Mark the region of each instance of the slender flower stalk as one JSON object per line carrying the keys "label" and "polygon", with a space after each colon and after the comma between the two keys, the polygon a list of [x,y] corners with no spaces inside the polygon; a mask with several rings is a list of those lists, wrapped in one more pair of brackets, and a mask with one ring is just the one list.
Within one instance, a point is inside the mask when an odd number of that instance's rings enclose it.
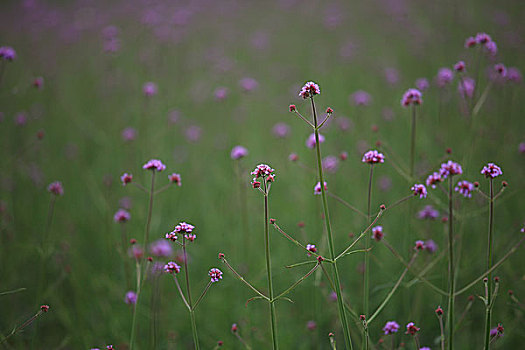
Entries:
{"label": "slender flower stalk", "polygon": [[186,249],[186,244],[187,242],[186,235],[183,235],[183,241],[182,245],[183,251],[184,266],[187,296],[187,299],[189,307],[190,318],[191,322],[192,334],[194,341],[194,345],[196,350],[200,350],[197,328],[195,318],[194,307],[192,301],[190,285],[188,267],[188,261]]}
{"label": "slender flower stalk", "polygon": [[[363,310],[365,318],[367,318],[369,313],[369,292],[370,258],[370,254],[369,250],[370,244],[370,236],[368,233],[365,237],[364,267],[363,300]],[[369,226],[371,219],[371,205],[372,185],[374,164],[370,162],[370,168],[368,188],[367,215]],[[368,350],[368,334],[367,327],[364,327],[364,331],[363,348]]]}
{"label": "slender flower stalk", "polygon": [[410,174],[409,172],[410,177],[413,177],[414,175],[415,154],[416,144],[416,107],[414,104],[412,107],[411,132],[411,136],[410,157]]}
{"label": "slender flower stalk", "polygon": [[16,327],[6,336],[5,337],[2,335],[3,338],[0,340],[0,344],[2,344],[8,340],[10,338],[18,333],[31,324],[39,317],[44,313],[48,312],[50,307],[47,305],[42,305],[41,304],[40,309],[37,313],[27,320],[22,324]]}
{"label": "slender flower stalk", "polygon": [[449,299],[448,304],[447,318],[448,334],[448,349],[453,350],[454,323],[454,315],[455,285],[455,278],[454,274],[455,270],[454,264],[453,233],[453,185],[452,176],[450,176],[448,180],[449,184],[449,190],[448,194],[449,198],[449,215],[448,220],[449,226],[448,239],[449,261],[449,288],[448,295]]}
{"label": "slender flower stalk", "polygon": [[[490,190],[489,213],[488,245],[487,252],[487,270],[489,270],[492,266],[493,233],[494,207],[494,193],[493,178],[491,177],[489,178]],[[492,287],[491,283],[492,279],[492,272],[489,272],[487,276],[488,282],[486,301],[485,329],[485,336],[484,349],[488,350],[490,346],[490,331],[492,303],[491,301],[492,293]]]}

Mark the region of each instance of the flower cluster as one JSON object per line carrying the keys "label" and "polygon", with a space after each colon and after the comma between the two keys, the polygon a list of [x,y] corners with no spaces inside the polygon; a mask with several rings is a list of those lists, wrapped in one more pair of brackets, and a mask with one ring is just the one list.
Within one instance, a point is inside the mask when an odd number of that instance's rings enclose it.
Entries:
{"label": "flower cluster", "polygon": [[406,91],[403,95],[402,99],[401,100],[401,104],[403,107],[407,107],[410,105],[421,105],[423,101],[422,100],[422,94],[419,90],[411,88]]}
{"label": "flower cluster", "polygon": [[16,59],[17,55],[16,56],[16,52],[12,47],[8,47],[7,46],[3,47],[0,47],[0,59],[2,59],[8,61],[12,61]]}
{"label": "flower cluster", "polygon": [[466,39],[465,44],[465,48],[471,48],[477,45],[481,45],[486,51],[492,55],[495,55],[497,52],[497,46],[496,44],[488,34],[484,33],[477,33],[475,37],[470,37]]}
{"label": "flower cluster", "polygon": [[137,295],[136,293],[132,291],[128,291],[125,296],[124,300],[126,304],[131,305],[137,304],[136,303],[137,299]]}
{"label": "flower cluster", "polygon": [[[322,190],[320,182],[316,182],[318,183],[314,186],[314,195],[320,195],[322,192]],[[324,186],[325,192],[327,189],[327,184],[328,183],[324,182]]]}
{"label": "flower cluster", "polygon": [[180,187],[182,183],[181,182],[181,175],[177,173],[173,173],[169,175],[168,178],[171,184],[172,183],[173,183]]}
{"label": "flower cluster", "polygon": [[119,209],[114,215],[114,221],[120,223],[124,223],[130,220],[131,216],[129,212],[124,209]]}
{"label": "flower cluster", "polygon": [[156,84],[152,82],[148,82],[143,85],[143,92],[146,97],[150,97],[156,95],[158,90]]}
{"label": "flower cluster", "polygon": [[[311,133],[313,134],[310,134],[306,142],[306,146],[311,149],[315,148],[316,144],[316,142],[315,133]],[[320,144],[325,142],[325,137],[321,134],[319,134],[319,142]]]}
{"label": "flower cluster", "polygon": [[427,190],[425,186],[422,184],[413,184],[415,185],[411,187],[411,189],[413,192],[414,196],[418,196],[421,198],[426,198],[427,194]]}
{"label": "flower cluster", "polygon": [[450,160],[446,163],[442,163],[440,169],[439,173],[442,179],[443,180],[447,178],[449,176],[458,175],[462,174],[462,166],[457,163]]}
{"label": "flower cluster", "polygon": [[298,95],[304,99],[306,99],[312,96],[320,94],[320,90],[319,86],[315,83],[310,81],[310,82],[305,83],[300,92]]}
{"label": "flower cluster", "polygon": [[120,178],[123,185],[123,186],[127,185],[127,184],[132,182],[133,176],[132,174],[124,173]]}
{"label": "flower cluster", "polygon": [[451,69],[444,67],[445,68],[440,68],[436,77],[436,82],[439,87],[444,87],[453,81],[454,75],[453,71]]}
{"label": "flower cluster", "polygon": [[415,335],[418,331],[419,333],[420,328],[419,328],[412,322],[411,322],[407,324],[406,327],[407,330],[405,334]]}
{"label": "flower cluster", "polygon": [[152,255],[158,257],[168,257],[172,255],[173,253],[173,249],[169,242],[168,242],[164,240],[160,239],[150,244],[149,250]]}
{"label": "flower cluster", "polygon": [[223,272],[216,268],[212,268],[211,270],[210,268],[209,275],[211,279],[211,282],[217,282],[221,279],[222,279]]}
{"label": "flower cluster", "polygon": [[465,62],[463,61],[458,61],[454,66],[454,70],[458,72],[463,72],[465,70],[466,66]]}
{"label": "flower cluster", "polygon": [[383,328],[384,334],[387,335],[393,334],[399,331],[399,325],[397,322],[393,321],[388,321]]}
{"label": "flower cluster", "polygon": [[432,187],[432,188],[436,188],[436,184],[442,181],[442,178],[438,172],[434,172],[434,173],[428,176],[426,180],[426,185]]}
{"label": "flower cluster", "polygon": [[[170,233],[166,235],[166,238],[173,240],[173,241],[177,239],[177,234],[184,234],[184,238],[192,242],[196,239],[196,235],[192,233],[195,227],[192,225],[185,222],[182,222],[175,226],[174,230]],[[168,235],[172,235],[169,238]],[[172,238],[173,236],[174,234],[174,239]]]}
{"label": "flower cluster", "polygon": [[493,163],[488,163],[486,166],[485,165],[481,171],[481,174],[485,175],[486,178],[494,178],[498,176],[502,175],[502,171],[500,167]]}
{"label": "flower cluster", "polygon": [[51,193],[56,196],[61,196],[64,194],[64,190],[61,182],[57,181],[55,181],[48,185],[47,190]]}
{"label": "flower cluster", "polygon": [[425,242],[421,240],[417,240],[415,243],[414,250],[418,251],[422,250],[426,248],[425,246]]}
{"label": "flower cluster", "polygon": [[166,273],[173,274],[177,274],[179,273],[181,268],[179,265],[172,261],[171,261],[164,265],[164,268],[163,268]]}
{"label": "flower cluster", "polygon": [[507,69],[504,64],[500,63],[497,64],[493,66],[495,71],[500,77],[505,78],[507,75]]}
{"label": "flower cluster", "polygon": [[[306,250],[310,251],[309,252],[316,253],[317,251],[317,249],[315,245],[311,244],[307,244],[306,246]],[[312,256],[310,255],[312,254],[308,253],[308,256]]]}
{"label": "flower cluster", "polygon": [[256,188],[260,187],[261,183],[256,180],[261,177],[267,181],[272,183],[275,179],[274,169],[269,166],[265,164],[260,164],[256,166],[256,168],[251,173],[254,177],[252,183],[252,187]]}
{"label": "flower cluster", "polygon": [[156,159],[152,159],[143,165],[143,169],[156,171],[160,172],[166,169],[166,167],[160,160]]}
{"label": "flower cluster", "polygon": [[362,158],[362,162],[372,164],[380,163],[384,163],[384,155],[376,150],[370,150],[364,154]]}
{"label": "flower cluster", "polygon": [[379,242],[383,237],[384,235],[382,226],[377,226],[372,228],[372,236],[375,240]]}
{"label": "flower cluster", "polygon": [[417,217],[420,219],[427,219],[434,220],[438,218],[439,216],[439,211],[435,209],[432,205],[426,205],[422,210],[418,212]]}
{"label": "flower cluster", "polygon": [[238,145],[234,147],[233,147],[230,155],[232,160],[237,160],[247,156],[248,155],[248,151],[245,147]]}
{"label": "flower cluster", "polygon": [[460,193],[461,194],[465,197],[471,198],[472,196],[471,192],[474,190],[474,186],[471,182],[467,181],[459,181],[456,186],[455,189],[455,191]]}

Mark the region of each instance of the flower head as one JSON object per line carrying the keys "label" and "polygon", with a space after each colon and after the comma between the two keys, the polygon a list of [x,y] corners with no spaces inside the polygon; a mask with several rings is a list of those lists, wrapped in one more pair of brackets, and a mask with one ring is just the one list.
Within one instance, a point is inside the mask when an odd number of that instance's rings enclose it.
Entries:
{"label": "flower head", "polygon": [[[306,146],[311,149],[315,148],[316,144],[316,142],[315,133],[311,133],[313,134],[310,134],[306,142]],[[319,132],[319,141],[320,143],[324,143],[325,139],[325,137],[321,134]]]}
{"label": "flower head", "polygon": [[[306,250],[310,251],[309,252],[316,253],[317,251],[317,249],[315,245],[311,244],[307,244],[306,246]],[[312,254],[308,253],[308,256],[312,256],[310,255]]]}
{"label": "flower head", "polygon": [[475,85],[475,80],[469,77],[464,77],[463,80],[458,83],[458,92],[462,98],[472,98],[476,84]]}
{"label": "flower head", "polygon": [[129,142],[135,140],[137,133],[136,129],[135,129],[132,127],[127,127],[122,131],[121,136],[124,141]]}
{"label": "flower head", "polygon": [[521,72],[518,68],[514,67],[509,67],[507,71],[507,79],[512,82],[517,83],[521,83],[523,79]]}
{"label": "flower head", "polygon": [[470,48],[475,46],[476,44],[476,39],[473,37],[468,37],[465,41],[465,45],[464,43],[465,48]]}
{"label": "flower head", "polygon": [[[175,226],[175,228],[172,233],[179,234],[183,234],[185,239],[186,239],[192,242],[196,239],[196,235],[194,233],[193,235],[194,226],[185,222],[182,222]],[[173,240],[174,239],[170,238],[169,239]],[[165,237],[168,238],[167,236]]]}
{"label": "flower head", "polygon": [[481,174],[485,175],[486,178],[494,178],[498,176],[502,175],[502,171],[500,167],[493,163],[488,163],[486,166],[485,165],[481,171]]}
{"label": "flower head", "polygon": [[132,291],[128,291],[125,296],[124,300],[126,304],[131,305],[137,304],[136,303],[137,299],[137,295],[136,293]]}
{"label": "flower head", "polygon": [[476,43],[481,44],[487,44],[487,43],[492,41],[491,36],[487,34],[482,32],[483,33],[477,33],[475,39]]}
{"label": "flower head", "polygon": [[260,164],[256,166],[256,168],[251,173],[251,175],[255,175],[254,176],[252,183],[253,184],[258,183],[257,179],[261,177],[267,181],[272,183],[275,179],[274,169],[269,166],[265,164]]}
{"label": "flower head", "polygon": [[56,196],[61,196],[64,194],[64,190],[61,182],[60,181],[56,181],[51,183],[50,183],[47,188],[47,190],[51,193]]}
{"label": "flower head", "polygon": [[454,66],[454,70],[458,72],[464,72],[466,67],[466,65],[464,61],[458,61]]}
{"label": "flower head", "polygon": [[239,82],[240,87],[246,92],[249,92],[254,90],[258,88],[259,84],[255,79],[248,77],[244,77],[246,78],[242,78]]}
{"label": "flower head", "polygon": [[164,268],[163,268],[166,273],[173,274],[177,274],[179,273],[181,268],[179,265],[172,261],[171,261],[164,265]]}
{"label": "flower head", "polygon": [[124,223],[130,220],[131,216],[129,212],[127,210],[123,209],[119,209],[114,215],[114,221],[118,223]]}
{"label": "flower head", "polygon": [[420,328],[419,328],[412,322],[411,322],[407,324],[406,327],[407,330],[405,334],[415,335],[418,331],[419,333]]}
{"label": "flower head", "polygon": [[415,82],[415,84],[416,88],[420,91],[424,91],[428,89],[430,85],[427,79],[425,78],[418,78]]}
{"label": "flower head", "polygon": [[507,75],[507,69],[504,64],[500,63],[497,64],[493,66],[495,71],[500,77],[505,78]]}
{"label": "flower head", "polygon": [[486,52],[493,56],[496,55],[496,54],[498,50],[497,45],[494,41],[487,42],[484,46]]}
{"label": "flower head", "polygon": [[397,332],[398,332],[399,326],[399,325],[397,322],[393,321],[388,321],[383,328],[384,334],[387,335],[393,334]]}
{"label": "flower head", "polygon": [[427,194],[427,190],[425,186],[422,184],[413,184],[415,185],[410,188],[415,196],[419,196],[421,198],[426,198]]}
{"label": "flower head", "polygon": [[166,240],[160,239],[151,243],[149,247],[149,250],[152,255],[158,257],[168,257],[172,255],[173,253],[173,249],[171,245]]}
{"label": "flower head", "polygon": [[306,83],[305,84],[298,95],[304,99],[306,99],[312,96],[320,94],[320,90],[319,86],[315,83],[311,81]]}
{"label": "flower head", "polygon": [[157,94],[158,89],[156,84],[152,82],[148,82],[143,85],[143,92],[146,97],[151,97]]}
{"label": "flower head", "polygon": [[169,175],[168,178],[170,182],[171,183],[175,184],[180,187],[182,179],[181,180],[181,175],[177,173],[173,173]]}
{"label": "flower head", "polygon": [[434,172],[434,173],[428,176],[426,180],[426,185],[432,187],[432,188],[436,188],[436,184],[443,181],[441,180],[443,180],[440,174],[436,172]]}
{"label": "flower head", "polygon": [[417,240],[415,243],[414,250],[419,251],[425,249],[425,242],[421,240]]}
{"label": "flower head", "polygon": [[16,59],[16,56],[17,58],[16,51],[11,47],[6,47],[0,47],[0,59],[3,59],[7,61],[12,61]]}
{"label": "flower head", "polygon": [[[320,182],[316,182],[318,183],[314,186],[314,195],[320,195],[322,192],[321,186]],[[328,183],[324,182],[324,186],[325,192],[327,189],[327,184]]]}
{"label": "flower head", "polygon": [[442,163],[440,169],[439,173],[442,179],[444,179],[448,177],[449,176],[458,175],[462,174],[462,166],[457,163],[450,160],[448,162],[444,163]]}
{"label": "flower head", "polygon": [[411,105],[421,105],[423,101],[422,100],[422,94],[419,90],[411,88],[406,91],[403,95],[403,96],[401,100],[401,104],[403,107],[407,107]]}
{"label": "flower head", "polygon": [[372,228],[372,236],[377,242],[381,241],[384,235],[382,226],[376,226]]}
{"label": "flower head", "polygon": [[371,95],[365,91],[361,90],[358,90],[351,95],[351,99],[353,100],[354,105],[359,106],[367,106],[371,103],[372,99]]}
{"label": "flower head", "polygon": [[248,151],[245,147],[238,145],[232,148],[230,155],[232,160],[237,160],[247,156],[248,155]]}
{"label": "flower head", "polygon": [[424,248],[427,252],[432,253],[434,253],[438,248],[437,244],[432,240],[428,240],[424,242]]}
{"label": "flower head", "polygon": [[438,218],[439,216],[439,211],[435,209],[432,205],[426,205],[422,210],[418,212],[417,217],[420,219],[427,219],[434,220]]}
{"label": "flower head", "polygon": [[339,161],[337,157],[335,156],[330,155],[322,159],[322,169],[329,173],[335,173],[337,170],[339,165]]}
{"label": "flower head", "polygon": [[143,165],[143,169],[156,171],[160,172],[166,169],[166,167],[160,160],[156,159],[151,159]]}
{"label": "flower head", "polygon": [[280,123],[275,124],[272,129],[272,131],[273,135],[277,138],[285,138],[289,135],[290,131],[290,127],[288,124],[280,122]]}
{"label": "flower head", "polygon": [[451,83],[454,77],[454,74],[452,70],[448,68],[444,67],[445,68],[440,68],[436,77],[436,82],[439,87],[444,87],[450,83]]}
{"label": "flower head", "polygon": [[223,272],[216,268],[212,268],[211,270],[210,268],[209,275],[211,279],[211,282],[217,282],[221,279],[222,279]]}
{"label": "flower head", "polygon": [[363,155],[362,160],[363,163],[375,164],[378,163],[384,163],[384,155],[376,150],[370,150]]}
{"label": "flower head", "polygon": [[458,192],[464,196],[464,197],[471,198],[472,196],[471,192],[474,190],[474,186],[471,182],[467,181],[459,181],[456,186],[455,189],[456,192]]}

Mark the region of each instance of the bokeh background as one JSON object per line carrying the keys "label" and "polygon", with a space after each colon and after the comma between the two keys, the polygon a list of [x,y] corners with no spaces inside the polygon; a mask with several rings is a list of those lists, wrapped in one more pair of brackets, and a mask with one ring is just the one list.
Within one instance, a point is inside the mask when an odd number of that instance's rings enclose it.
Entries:
{"label": "bokeh background", "polygon": [[[147,212],[147,195],[133,186],[122,186],[118,177],[125,172],[133,173],[135,181],[148,187],[151,175],[141,167],[150,158],[160,158],[168,168],[157,177],[159,188],[168,182],[167,175],[174,171],[182,175],[182,187],[173,186],[156,197],[152,220],[151,239],[160,239],[181,220],[196,225],[197,239],[189,250],[193,295],[206,285],[208,268],[217,266],[225,272],[223,281],[214,285],[196,312],[202,348],[211,350],[220,339],[228,350],[244,348],[229,330],[237,322],[241,336],[255,349],[269,349],[267,304],[257,301],[244,305],[253,294],[216,258],[219,251],[254,284],[265,291],[262,195],[250,187],[250,171],[261,162],[270,164],[278,174],[270,195],[270,214],[288,232],[304,242],[315,243],[327,255],[320,197],[313,196],[315,153],[304,145],[311,131],[287,109],[292,102],[307,116],[310,107],[296,96],[306,80],[319,82],[321,93],[316,100],[321,111],[330,105],[335,111],[333,121],[323,128],[323,156],[335,156],[327,175],[330,191],[365,211],[369,167],[361,163],[362,154],[380,142],[387,161],[376,168],[372,203],[374,208],[406,196],[412,183],[395,169],[408,166],[410,112],[399,105],[401,94],[421,77],[430,81],[418,117],[416,178],[421,182],[448,157],[463,164],[463,179],[480,182],[483,191],[489,188],[479,170],[490,160],[501,166],[509,186],[496,205],[495,257],[500,258],[519,239],[524,217],[525,133],[523,84],[519,79],[490,82],[490,68],[497,62],[523,70],[525,61],[524,1],[423,1],[399,0],[339,1],[49,1],[29,0],[0,2],[0,46],[12,46],[18,54],[13,62],[2,61],[3,76],[0,85],[0,197],[1,201],[0,291],[26,288],[18,293],[0,296],[0,330],[4,336],[36,312],[40,304],[50,304],[51,311],[8,341],[7,349],[86,349],[113,344],[119,350],[127,347],[131,325],[131,307],[124,302],[127,285],[124,266],[133,266],[133,259],[120,255],[121,227],[112,217],[120,207],[129,207],[128,238],[142,239]],[[336,306],[321,272],[314,274],[290,295],[294,302],[277,303],[280,342],[283,349],[329,349],[328,332],[334,332],[342,348]],[[149,348],[155,318],[157,349],[192,349],[189,317],[170,277],[158,276],[147,280],[144,290],[144,310],[139,316],[139,349]],[[436,254],[422,253],[415,266],[422,269],[445,247],[447,227],[439,220],[417,220],[416,212],[430,204],[446,216],[446,196],[434,189],[427,198],[388,211],[381,220],[387,239],[408,259],[415,239],[433,239],[439,246]],[[439,325],[433,310],[447,301],[414,279],[411,273],[369,331],[376,345],[385,321],[414,322],[420,327],[421,345],[438,348]],[[458,200],[458,286],[465,285],[484,271],[488,206],[480,195]],[[502,281],[492,320],[505,326],[505,336],[494,343],[494,348],[516,348],[525,341],[523,306],[511,300],[506,292],[511,288],[517,298],[525,294],[523,254],[521,249],[497,271]],[[479,93],[492,84],[480,113],[473,119],[466,114],[456,79],[440,88],[435,78],[440,67],[451,67],[461,58],[466,61],[468,74],[477,80]],[[276,290],[283,290],[307,271],[307,267],[286,270],[284,266],[307,259],[304,253],[272,229],[272,253]],[[379,305],[404,268],[382,244],[373,244],[371,306]],[[337,247],[341,250],[367,225],[365,220],[333,200],[329,201]],[[458,349],[482,348],[484,305],[476,296],[456,336]],[[362,296],[362,255],[348,256],[340,266],[345,296],[358,310]],[[65,194],[57,199],[52,224],[45,240],[52,254],[43,260],[41,244],[51,197],[45,187],[55,179],[63,183]],[[499,47],[496,55],[477,54],[477,50],[464,48],[465,39],[479,32],[488,32]],[[446,259],[441,259],[426,277],[446,290]],[[467,296],[483,294],[481,282],[456,300],[458,318],[468,303]],[[236,162],[229,157],[234,145],[245,145],[250,155]],[[156,84],[157,92],[148,98],[142,90],[147,81]],[[351,319],[352,333],[359,345],[360,322]],[[400,331],[395,340],[413,346],[411,339]],[[35,89],[33,81],[43,76],[43,86]],[[299,156],[297,163],[289,160],[291,152]]]}

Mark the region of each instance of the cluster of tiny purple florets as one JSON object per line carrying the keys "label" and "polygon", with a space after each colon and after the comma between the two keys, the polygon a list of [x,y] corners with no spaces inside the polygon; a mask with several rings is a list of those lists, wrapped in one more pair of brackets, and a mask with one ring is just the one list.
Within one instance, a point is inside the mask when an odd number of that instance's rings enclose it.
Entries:
{"label": "cluster of tiny purple florets", "polygon": [[472,197],[472,191],[474,190],[474,186],[471,182],[463,180],[458,182],[455,188],[455,191],[460,193],[461,194],[465,197],[470,198]]}
{"label": "cluster of tiny purple florets", "polygon": [[223,272],[216,268],[212,268],[211,270],[210,268],[209,275],[211,279],[211,282],[217,282],[221,279],[222,279]]}
{"label": "cluster of tiny purple florets", "polygon": [[[320,182],[316,182],[318,183],[314,186],[314,195],[320,195],[322,192],[322,190]],[[327,184],[328,183],[324,182],[324,190],[327,191]]]}
{"label": "cluster of tiny purple florets", "polygon": [[305,84],[298,95],[304,99],[306,99],[312,96],[320,94],[320,90],[319,86],[315,83],[311,81],[306,83]]}
{"label": "cluster of tiny purple florets", "polygon": [[398,332],[399,328],[400,327],[398,323],[394,321],[388,321],[383,328],[384,334],[387,335],[393,334]]}
{"label": "cluster of tiny purple florets", "polygon": [[129,212],[127,210],[123,209],[119,209],[114,215],[114,221],[120,223],[124,223],[130,220],[131,216]]}
{"label": "cluster of tiny purple florets", "polygon": [[16,52],[12,47],[8,47],[7,46],[3,47],[0,47],[0,59],[2,59],[8,61],[12,61],[16,59],[17,55],[16,56]]}
{"label": "cluster of tiny purple florets", "polygon": [[370,150],[364,154],[362,158],[362,162],[372,164],[380,163],[384,163],[384,155],[376,150]]}
{"label": "cluster of tiny purple florets", "polygon": [[172,261],[168,262],[164,265],[163,269],[166,273],[173,274],[177,274],[179,273],[181,268],[179,265]]}
{"label": "cluster of tiny purple florets", "polygon": [[173,173],[169,175],[168,178],[170,182],[180,187],[182,183],[181,175],[177,173]]}
{"label": "cluster of tiny purple florets", "polygon": [[457,163],[450,160],[448,162],[444,163],[442,163],[439,172],[439,174],[442,180],[446,179],[448,176],[459,175],[463,173],[461,165]]}
{"label": "cluster of tiny purple florets", "polygon": [[61,182],[57,181],[55,181],[48,185],[47,190],[54,195],[58,196],[62,196],[64,194],[64,190]]}
{"label": "cluster of tiny purple florets", "polygon": [[470,48],[474,47],[478,45],[482,46],[486,51],[492,55],[495,55],[497,52],[497,46],[496,44],[488,34],[484,33],[477,33],[475,37],[471,37],[467,38],[465,42],[465,46],[466,48]]}
{"label": "cluster of tiny purple florets", "polygon": [[419,196],[421,198],[426,198],[427,194],[427,190],[426,187],[422,184],[414,184],[411,188],[412,191],[415,196]]}
{"label": "cluster of tiny purple florets", "polygon": [[166,169],[166,167],[160,160],[156,159],[152,159],[143,165],[143,169],[150,170],[152,170],[160,172]]}
{"label": "cluster of tiny purple florets", "polygon": [[403,96],[401,100],[401,104],[403,107],[407,107],[410,105],[421,105],[423,101],[422,100],[422,94],[419,90],[412,88],[406,91],[403,95]]}
{"label": "cluster of tiny purple florets", "polygon": [[372,236],[375,240],[379,242],[383,237],[384,236],[383,227],[381,226],[376,226],[372,228]]}
{"label": "cluster of tiny purple florets", "polygon": [[256,180],[261,177],[267,181],[268,182],[273,182],[275,179],[274,169],[269,166],[265,164],[260,164],[256,166],[256,168],[251,173],[251,175],[255,176],[253,178],[252,185],[255,189],[256,188],[260,187],[261,183]]}
{"label": "cluster of tiny purple florets", "polygon": [[488,163],[486,166],[485,165],[481,171],[481,174],[485,175],[486,178],[494,178],[498,176],[502,175],[502,171],[500,167],[493,163]]}

